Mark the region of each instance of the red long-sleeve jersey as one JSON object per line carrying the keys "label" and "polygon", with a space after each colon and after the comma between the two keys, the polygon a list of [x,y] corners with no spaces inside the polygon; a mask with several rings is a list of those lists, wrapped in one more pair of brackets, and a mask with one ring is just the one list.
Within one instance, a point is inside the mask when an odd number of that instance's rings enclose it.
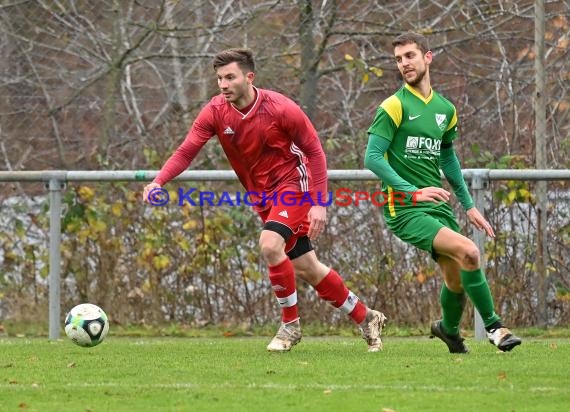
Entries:
{"label": "red long-sleeve jersey", "polygon": [[[245,114],[239,111],[220,94],[212,98],[208,104],[203,108],[194,122],[184,141],[166,162],[154,181],[163,185],[185,171],[203,146],[211,137],[217,136],[228,159],[244,188],[248,191],[270,196],[276,192],[285,191],[310,192],[311,194],[322,193],[321,197],[326,199],[327,183],[326,158],[314,126],[298,105],[282,94],[272,91],[256,88],[257,96],[252,108]],[[251,196],[251,201],[262,200]]]}

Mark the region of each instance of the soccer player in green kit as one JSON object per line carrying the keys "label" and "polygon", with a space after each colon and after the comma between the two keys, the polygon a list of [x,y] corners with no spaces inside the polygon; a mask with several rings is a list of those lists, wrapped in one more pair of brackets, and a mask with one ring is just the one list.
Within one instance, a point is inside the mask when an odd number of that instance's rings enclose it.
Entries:
{"label": "soccer player in green kit", "polygon": [[[521,343],[521,339],[504,326],[494,309],[493,299],[484,273],[481,267],[479,250],[473,241],[459,233],[459,227],[449,203],[450,193],[442,188],[440,167],[466,213],[469,222],[489,236],[494,238],[494,231],[488,222],[474,206],[462,175],[459,161],[453,148],[453,142],[457,135],[457,113],[453,104],[431,88],[429,68],[433,58],[426,38],[420,34],[409,32],[398,36],[393,42],[396,63],[405,83],[397,92],[382,102],[368,131],[369,139],[365,159],[365,167],[374,172],[382,181],[383,190],[391,199],[384,207],[384,216],[388,228],[402,240],[430,253],[440,268],[444,279],[440,296],[442,318],[431,325],[431,334],[445,342],[451,353],[469,353],[459,330],[466,294],[482,317],[489,341],[502,351],[509,351]],[[392,196],[396,192],[410,193],[406,198]]]}

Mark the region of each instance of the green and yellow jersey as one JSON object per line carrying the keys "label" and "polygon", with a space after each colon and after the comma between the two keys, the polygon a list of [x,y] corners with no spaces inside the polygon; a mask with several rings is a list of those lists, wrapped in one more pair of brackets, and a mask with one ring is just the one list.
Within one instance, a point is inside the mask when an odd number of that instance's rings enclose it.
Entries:
{"label": "green and yellow jersey", "polygon": [[[369,135],[373,135],[387,140],[389,145],[385,153],[385,159],[400,178],[410,185],[390,185],[383,179],[382,187],[384,192],[390,194],[395,192],[410,191],[420,188],[432,186],[441,187],[440,156],[442,145],[449,146],[457,136],[457,116],[455,106],[448,100],[434,90],[426,99],[406,83],[395,93],[380,104],[373,122],[368,130]],[[413,196],[407,196],[403,202],[397,200],[392,204],[388,203],[389,215],[394,216],[401,207],[425,208],[431,209],[438,206],[432,202],[422,202],[415,205]]]}

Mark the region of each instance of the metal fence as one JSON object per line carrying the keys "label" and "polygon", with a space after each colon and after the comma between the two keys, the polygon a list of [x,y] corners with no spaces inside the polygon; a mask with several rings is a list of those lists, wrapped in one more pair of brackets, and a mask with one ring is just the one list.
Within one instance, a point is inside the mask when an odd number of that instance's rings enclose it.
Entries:
{"label": "metal fence", "polygon": [[[0,182],[44,182],[49,193],[49,339],[58,339],[60,332],[61,300],[60,291],[62,258],[60,249],[61,241],[62,194],[65,190],[67,182],[140,182],[153,180],[158,171],[19,171],[15,172],[5,171],[0,171]],[[485,207],[485,195],[491,181],[507,180],[522,181],[570,181],[570,170],[502,170],[480,169],[466,169],[462,172],[466,180],[470,185],[475,205],[479,210],[483,211]],[[237,177],[233,171],[186,171],[174,180],[181,181],[236,181]],[[369,171],[361,170],[329,170],[328,175],[330,181],[377,181],[376,176]],[[481,319],[475,311],[474,321],[475,325],[475,337],[482,340],[485,335]],[[473,239],[480,250],[484,251],[485,237],[483,233],[474,230]]]}

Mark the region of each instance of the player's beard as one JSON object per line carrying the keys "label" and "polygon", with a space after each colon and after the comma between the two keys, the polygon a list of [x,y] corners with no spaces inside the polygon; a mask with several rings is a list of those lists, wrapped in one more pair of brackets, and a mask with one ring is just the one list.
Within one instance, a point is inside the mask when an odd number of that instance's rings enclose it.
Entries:
{"label": "player's beard", "polygon": [[426,71],[425,66],[424,69],[420,71],[416,69],[416,77],[412,79],[408,80],[405,76],[403,73],[402,76],[407,84],[413,87],[417,86],[423,79],[425,77]]}
{"label": "player's beard", "polygon": [[226,99],[231,103],[233,104],[237,107],[243,106],[245,101],[247,100],[248,94],[248,85],[246,82],[245,84],[237,86],[234,87],[231,91],[231,95],[229,99]]}

